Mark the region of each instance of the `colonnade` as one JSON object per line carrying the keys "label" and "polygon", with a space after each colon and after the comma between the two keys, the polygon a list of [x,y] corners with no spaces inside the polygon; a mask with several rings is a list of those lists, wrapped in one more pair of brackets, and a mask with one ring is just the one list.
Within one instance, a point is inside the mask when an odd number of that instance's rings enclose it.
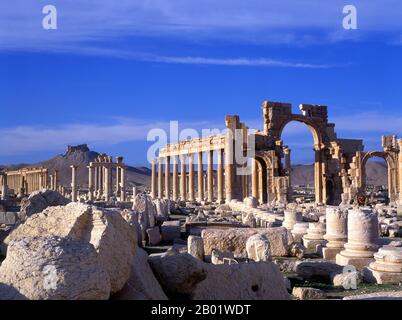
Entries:
{"label": "colonnade", "polygon": [[48,179],[48,169],[43,167],[37,168],[26,168],[18,170],[7,171],[3,172],[1,182],[1,191],[5,190],[4,193],[2,191],[2,197],[5,197],[8,190],[13,190],[15,194],[24,195],[29,194],[34,191],[40,190],[47,187]]}
{"label": "colonnade", "polygon": [[[170,199],[174,201],[204,201],[221,203],[225,200],[224,161],[224,149],[218,149],[216,150],[210,150],[206,151],[207,162],[205,171],[203,156],[204,152],[200,151],[196,153],[176,155],[160,157],[152,162],[151,192],[152,198],[163,198]],[[217,168],[215,173],[213,160],[215,151],[217,162],[216,166]]]}
{"label": "colonnade", "polygon": [[[126,201],[126,167],[123,162],[123,156],[116,157],[116,162],[113,162],[112,157],[104,154],[97,156],[94,162],[90,162],[89,166],[87,166],[88,170],[88,200],[92,201],[95,200],[99,200],[110,201],[112,196],[114,195],[119,198],[120,201]],[[71,182],[71,197],[72,201],[77,201],[78,196],[77,175],[77,170],[78,166],[71,166],[72,171]],[[116,185],[113,191],[113,168],[115,168],[115,181]]]}

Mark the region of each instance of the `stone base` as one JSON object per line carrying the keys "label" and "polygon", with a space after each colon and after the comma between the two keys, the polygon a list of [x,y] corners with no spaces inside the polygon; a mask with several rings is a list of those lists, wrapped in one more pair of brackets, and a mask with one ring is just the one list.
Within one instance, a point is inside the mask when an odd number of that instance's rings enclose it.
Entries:
{"label": "stone base", "polygon": [[308,239],[303,238],[303,245],[304,245],[306,249],[306,253],[316,253],[317,245],[324,246],[327,242],[328,241],[321,239],[322,240]]}
{"label": "stone base", "polygon": [[335,260],[337,254],[341,252],[344,249],[342,248],[332,248],[324,247],[322,250],[323,258],[326,260]]}
{"label": "stone base", "polygon": [[340,253],[336,255],[336,264],[343,266],[351,265],[353,266],[359,271],[364,270],[362,269],[366,267],[372,262],[376,260],[374,258],[358,257],[350,257],[342,255],[342,253]]}
{"label": "stone base", "polygon": [[369,283],[384,284],[398,284],[402,282],[402,273],[385,272],[379,271],[374,270],[369,267],[367,267],[363,269],[363,277],[364,281]]}

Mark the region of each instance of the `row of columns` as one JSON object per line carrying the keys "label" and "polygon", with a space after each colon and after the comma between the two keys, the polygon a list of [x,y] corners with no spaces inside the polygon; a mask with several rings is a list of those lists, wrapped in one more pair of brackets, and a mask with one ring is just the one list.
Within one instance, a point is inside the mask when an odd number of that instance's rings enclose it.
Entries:
{"label": "row of columns", "polygon": [[[29,194],[34,191],[40,190],[47,187],[47,169],[36,169],[25,169],[20,171],[10,172],[4,172],[3,177],[1,181],[1,188],[5,190],[4,197],[10,188],[15,192],[21,195]],[[3,198],[3,192],[2,195]]]}
{"label": "row of columns", "polygon": [[[91,162],[89,166],[87,166],[88,170],[88,200],[93,201],[93,200],[102,198],[106,201],[109,201],[113,194],[112,181],[112,168],[116,167],[116,182],[115,195],[120,198],[120,201],[126,201],[126,168],[122,162],[123,157],[118,157],[118,162],[116,163],[111,162],[111,157],[109,162]],[[78,166],[72,165],[71,167],[72,171],[71,186],[71,197],[72,201],[77,201],[78,196],[77,175],[77,170]]]}
{"label": "row of columns", "polygon": [[[158,163],[154,159],[152,163],[151,190],[151,194],[153,198],[167,198],[176,201],[180,200],[185,201],[201,201],[206,200],[209,202],[214,202],[214,190],[213,149],[207,152],[207,160],[206,181],[207,185],[206,192],[206,199],[204,192],[204,175],[203,152],[197,152],[197,181],[195,179],[194,154],[180,155],[180,175],[179,172],[179,155],[161,157],[158,159]],[[216,183],[217,191],[217,202],[222,203],[224,198],[223,149],[217,149],[217,156],[218,160],[217,165]],[[173,168],[173,175],[170,174],[171,164]],[[188,173],[186,163],[188,158]],[[197,182],[197,196],[195,188]]]}

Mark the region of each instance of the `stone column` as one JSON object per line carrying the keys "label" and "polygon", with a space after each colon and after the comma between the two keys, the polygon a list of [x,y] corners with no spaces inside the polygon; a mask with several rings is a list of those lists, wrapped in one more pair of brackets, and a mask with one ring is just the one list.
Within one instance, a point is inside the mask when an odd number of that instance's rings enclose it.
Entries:
{"label": "stone column", "polygon": [[173,157],[173,196],[172,194],[173,201],[178,201],[179,197],[179,193],[178,170],[178,156],[176,155],[174,156]]}
{"label": "stone column", "polygon": [[55,170],[54,173],[54,189],[56,192],[58,185],[58,170]]}
{"label": "stone column", "polygon": [[158,162],[158,198],[161,199],[163,198],[163,158],[159,157]]}
{"label": "stone column", "polygon": [[305,246],[307,254],[308,253],[319,253],[317,249],[318,244],[320,248],[324,247],[327,242],[324,238],[326,227],[324,223],[320,222],[312,222],[314,223],[309,223],[309,226],[307,230],[307,234],[303,236],[303,245]]}
{"label": "stone column", "polygon": [[125,200],[126,202],[126,168],[127,167],[124,166],[120,167],[120,201],[124,202]]}
{"label": "stone column", "polygon": [[198,201],[200,201],[200,202],[204,200],[204,175],[203,160],[203,156],[202,152],[199,152],[198,155],[198,170],[197,174],[198,184]]}
{"label": "stone column", "polygon": [[323,192],[323,188],[322,161],[322,155],[323,151],[320,148],[320,146],[315,146],[315,170],[314,168],[315,176],[315,186],[316,200],[315,198],[316,203],[324,203]]}
{"label": "stone column", "polygon": [[233,128],[230,126],[231,122],[231,117],[227,116],[226,118],[227,126],[228,130],[226,134],[225,145],[225,151],[224,149],[225,157],[225,194],[226,202],[229,203],[233,198],[233,190],[234,186],[232,185],[234,181],[234,175],[236,174],[234,164],[234,131],[235,127]]}
{"label": "stone column", "polygon": [[400,211],[402,212],[402,139],[398,139],[398,144],[400,152],[399,153],[398,157],[399,163],[398,170],[399,174],[398,178],[399,184],[398,182],[399,188],[399,206],[401,209]]}
{"label": "stone column", "polygon": [[2,194],[1,196],[1,200],[6,200],[8,195],[8,188],[7,173],[3,173],[2,176],[2,183],[1,190]]}
{"label": "stone column", "polygon": [[104,179],[105,183],[105,188],[104,192],[105,196],[105,200],[106,202],[110,201],[112,187],[111,174],[111,168],[109,164],[105,166],[105,170],[104,175],[105,175]]}
{"label": "stone column", "polygon": [[337,254],[342,251],[347,240],[347,210],[338,207],[334,207],[326,206],[326,233],[324,237],[328,242],[323,249],[323,258],[327,260],[334,260]]}
{"label": "stone column", "polygon": [[70,166],[72,170],[71,187],[71,200],[72,202],[76,202],[77,200],[77,191],[76,174],[76,170],[78,166],[72,165],[71,166]]}
{"label": "stone column", "polygon": [[102,164],[100,167],[99,165],[99,194],[99,198],[102,198],[103,196],[104,180],[103,182],[104,176],[104,168]]}
{"label": "stone column", "polygon": [[309,223],[307,222],[298,222],[296,223],[295,223],[291,232],[294,239],[294,242],[298,242],[298,243],[302,242],[303,238],[303,236],[307,234],[308,226],[309,228]]}
{"label": "stone column", "polygon": [[194,201],[195,201],[194,181],[194,156],[193,154],[189,154],[189,201],[193,202]]}
{"label": "stone column", "polygon": [[155,159],[153,160],[152,161],[152,166],[151,183],[151,197],[154,199],[156,199],[157,195],[156,184],[156,163]]}
{"label": "stone column", "polygon": [[93,201],[93,174],[94,168],[91,162],[90,165],[86,168],[88,168],[88,199],[89,201]]}
{"label": "stone column", "polygon": [[223,203],[224,199],[224,185],[223,162],[223,149],[219,149],[217,152],[217,202],[219,203]]}
{"label": "stone column", "polygon": [[170,199],[170,184],[171,186],[170,177],[170,156],[166,156],[165,159],[165,197],[166,199]]}
{"label": "stone column", "polygon": [[302,214],[300,211],[288,209],[285,209],[284,214],[284,220],[282,226],[289,230],[292,230],[294,226],[297,222],[302,222]]}
{"label": "stone column", "polygon": [[345,249],[336,255],[336,263],[343,266],[349,265],[353,265],[357,270],[361,270],[372,262],[374,261],[374,253],[379,249],[378,240],[379,234],[377,214],[372,210],[367,208],[362,208],[360,209],[352,209],[348,211],[348,220],[347,224],[348,234],[348,241],[344,244]]}
{"label": "stone column", "polygon": [[119,195],[120,195],[121,181],[120,182],[121,176],[120,171],[121,169],[119,165],[117,165],[116,168],[116,177],[115,181],[116,185],[116,196]]}
{"label": "stone column", "polygon": [[208,190],[207,196],[208,202],[213,202],[214,195],[213,184],[213,150],[209,150],[211,151],[208,151],[208,155],[207,172],[207,192]]}
{"label": "stone column", "polygon": [[181,160],[181,167],[180,186],[180,193],[181,201],[186,201],[187,196],[186,183],[187,174],[186,171],[186,156],[184,155],[182,155]]}
{"label": "stone column", "polygon": [[95,196],[98,191],[98,180],[99,168],[96,164],[96,166],[94,166],[94,178],[93,176],[94,184],[94,190]]}
{"label": "stone column", "polygon": [[257,199],[259,198],[258,195],[258,169],[257,160],[253,159],[252,162],[252,196]]}

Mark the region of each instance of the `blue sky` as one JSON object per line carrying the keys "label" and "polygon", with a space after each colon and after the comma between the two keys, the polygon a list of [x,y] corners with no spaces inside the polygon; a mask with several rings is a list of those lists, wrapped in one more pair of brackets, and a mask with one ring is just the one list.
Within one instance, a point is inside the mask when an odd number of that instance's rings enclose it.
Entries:
{"label": "blue sky", "polygon": [[[400,88],[402,73],[402,2],[395,0],[356,1],[348,2],[335,0],[330,2],[308,0],[260,1],[222,0],[218,1],[162,0],[113,1],[109,0],[65,1],[1,0],[0,7],[0,164],[40,161],[63,152],[67,144],[87,143],[96,151],[125,156],[127,164],[146,165],[146,153],[150,143],[146,141],[147,132],[152,128],[165,127],[170,120],[178,120],[182,128],[223,128],[225,114],[238,114],[251,128],[262,129],[261,104],[263,100],[291,102],[296,113],[300,103],[329,105],[330,121],[335,123],[338,138],[363,138],[366,149],[380,149],[381,134],[402,135],[402,93]],[[282,139],[293,149],[293,163],[311,163],[313,158],[311,134],[303,124],[289,124]],[[42,7],[50,3],[56,6],[58,13],[58,30],[42,29]],[[351,3],[357,7],[358,30],[342,29],[342,7]]]}

